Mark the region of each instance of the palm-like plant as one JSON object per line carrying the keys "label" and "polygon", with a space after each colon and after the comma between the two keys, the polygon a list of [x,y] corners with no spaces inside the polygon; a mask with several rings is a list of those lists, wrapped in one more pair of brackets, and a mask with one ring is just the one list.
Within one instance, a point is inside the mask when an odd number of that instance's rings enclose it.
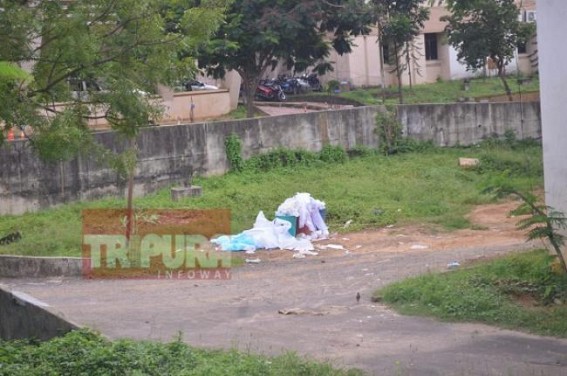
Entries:
{"label": "palm-like plant", "polygon": [[518,197],[523,202],[510,213],[514,215],[529,215],[525,218],[520,220],[516,225],[519,230],[527,230],[527,236],[528,240],[542,239],[547,240],[554,250],[563,270],[567,273],[567,265],[562,250],[565,243],[565,237],[560,231],[567,229],[567,219],[563,213],[538,201],[537,196],[529,192],[525,193],[511,187],[503,186],[489,189],[501,197],[511,195]]}

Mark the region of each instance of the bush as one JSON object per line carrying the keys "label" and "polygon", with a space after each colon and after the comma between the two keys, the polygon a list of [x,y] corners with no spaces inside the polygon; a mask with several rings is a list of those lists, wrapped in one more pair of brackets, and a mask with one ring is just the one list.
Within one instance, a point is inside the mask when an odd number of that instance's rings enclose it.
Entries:
{"label": "bush", "polygon": [[348,156],[346,152],[342,147],[338,146],[334,146],[327,144],[322,149],[319,154],[319,157],[321,161],[329,163],[343,163],[348,160]]}

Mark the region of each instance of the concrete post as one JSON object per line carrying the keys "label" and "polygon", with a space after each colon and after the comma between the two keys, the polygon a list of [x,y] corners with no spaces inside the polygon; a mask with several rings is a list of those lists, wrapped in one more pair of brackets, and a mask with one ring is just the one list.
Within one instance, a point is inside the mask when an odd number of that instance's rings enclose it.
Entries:
{"label": "concrete post", "polygon": [[539,56],[543,146],[546,204],[567,214],[567,90],[567,50],[565,46],[565,35],[567,35],[567,0],[539,0],[537,4],[537,32]]}

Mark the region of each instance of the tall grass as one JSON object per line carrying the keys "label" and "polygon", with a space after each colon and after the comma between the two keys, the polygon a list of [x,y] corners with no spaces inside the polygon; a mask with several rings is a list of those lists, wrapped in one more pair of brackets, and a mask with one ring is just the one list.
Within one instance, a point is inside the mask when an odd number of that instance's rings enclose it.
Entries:
{"label": "tall grass", "polygon": [[374,293],[375,298],[381,298],[404,314],[424,315],[452,321],[476,321],[539,334],[567,337],[567,275],[553,272],[552,258],[544,249],[523,254],[509,256],[459,270],[445,273],[428,274],[392,284]]}
{"label": "tall grass", "polygon": [[354,376],[363,374],[360,370],[336,368],[327,363],[320,363],[304,359],[292,353],[288,353],[277,357],[266,357],[237,351],[209,350],[193,348],[182,342],[180,338],[169,343],[162,343],[146,341],[120,340],[111,342],[96,333],[85,329],[71,332],[62,337],[55,338],[45,342],[37,343],[26,341],[0,341],[0,374],[19,376],[42,375],[132,375],[207,376],[213,375],[272,376],[294,375],[317,376]]}
{"label": "tall grass", "polygon": [[[297,162],[260,169],[258,163],[252,163],[242,173],[231,173],[221,176],[196,178],[194,183],[203,186],[203,196],[171,202],[169,189],[163,189],[153,194],[135,200],[135,207],[142,208],[228,208],[232,210],[232,233],[251,228],[259,211],[263,211],[268,218],[273,218],[278,205],[297,192],[310,192],[313,197],[325,201],[327,206],[327,221],[332,231],[352,231],[395,224],[418,223],[439,226],[446,229],[465,228],[471,224],[464,218],[474,204],[488,203],[493,197],[481,193],[485,187],[493,185],[500,179],[506,179],[525,190],[541,187],[542,179],[541,146],[525,143],[521,148],[505,143],[487,143],[472,148],[430,148],[423,151],[387,156],[378,155],[375,151],[358,148],[357,157],[340,161],[337,153],[329,152],[329,161],[312,159],[310,163]],[[31,255],[79,255],[81,236],[81,210],[87,208],[118,208],[126,206],[124,199],[110,198],[88,203],[75,203],[24,215],[0,217],[0,235],[17,230],[22,233],[22,240],[8,245],[0,246],[0,253]],[[465,170],[459,167],[457,162],[459,157],[480,158],[483,162],[478,170]],[[347,230],[342,227],[348,221],[352,221]]]}

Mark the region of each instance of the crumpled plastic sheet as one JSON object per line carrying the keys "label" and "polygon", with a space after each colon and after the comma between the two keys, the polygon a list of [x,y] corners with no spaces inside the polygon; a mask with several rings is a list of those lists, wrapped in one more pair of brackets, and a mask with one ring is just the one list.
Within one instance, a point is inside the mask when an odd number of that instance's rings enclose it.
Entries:
{"label": "crumpled plastic sheet", "polygon": [[252,229],[246,230],[239,234],[230,236],[224,235],[210,241],[224,251],[253,251],[257,249],[285,249],[297,251],[304,254],[315,254],[313,245],[309,239],[297,239],[288,232],[291,227],[291,222],[276,218],[273,222],[267,219],[262,211],[260,211]]}
{"label": "crumpled plastic sheet", "polygon": [[312,236],[312,238],[326,238],[329,234],[328,228],[320,212],[325,209],[325,202],[315,199],[308,193],[297,193],[296,195],[285,200],[278,208],[276,212],[276,216],[293,216],[298,217],[298,228],[306,227],[316,236]]}

